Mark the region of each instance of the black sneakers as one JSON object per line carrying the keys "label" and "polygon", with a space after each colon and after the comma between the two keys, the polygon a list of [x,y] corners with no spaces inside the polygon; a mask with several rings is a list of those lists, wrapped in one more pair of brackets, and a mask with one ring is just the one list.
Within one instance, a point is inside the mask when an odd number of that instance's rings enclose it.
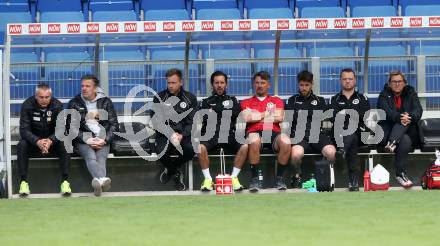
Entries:
{"label": "black sneakers", "polygon": [[177,172],[173,177],[175,184],[174,186],[177,191],[184,191],[186,188],[186,186],[183,180],[183,177],[180,172]]}
{"label": "black sneakers", "polygon": [[173,179],[175,184],[174,186],[176,190],[181,191],[185,190],[186,188],[186,186],[183,180],[183,178],[182,174],[178,171],[177,170],[174,174],[170,173],[168,169],[166,168],[164,168],[164,169],[160,175],[159,179],[161,184],[166,184],[172,179]]}
{"label": "black sneakers", "polygon": [[277,176],[275,182],[275,188],[278,190],[283,191],[281,190],[286,190],[287,188],[287,187],[284,181],[283,177],[279,176]]}
{"label": "black sneakers", "polygon": [[169,182],[173,175],[169,173],[168,169],[166,168],[165,167],[160,175],[159,180],[161,184],[165,184]]}
{"label": "black sneakers", "polygon": [[261,179],[260,181],[258,177],[253,177],[250,182],[249,187],[249,192],[253,193],[257,192],[261,189],[263,188],[263,182]]}
{"label": "black sneakers", "polygon": [[301,189],[302,187],[302,183],[301,176],[293,176],[292,179],[292,183],[291,181],[292,188],[296,188]]}
{"label": "black sneakers", "polygon": [[358,177],[357,173],[350,173],[349,175],[349,179],[348,190],[351,192],[355,192],[359,191],[359,186]]}

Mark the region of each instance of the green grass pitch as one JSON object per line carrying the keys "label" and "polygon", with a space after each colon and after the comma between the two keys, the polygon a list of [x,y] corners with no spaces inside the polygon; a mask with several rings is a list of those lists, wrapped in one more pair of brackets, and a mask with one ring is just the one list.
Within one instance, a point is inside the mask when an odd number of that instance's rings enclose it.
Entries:
{"label": "green grass pitch", "polygon": [[260,245],[440,245],[438,230],[440,227],[439,216],[440,191],[390,191],[386,192],[351,193],[345,192],[315,193],[261,194],[254,195],[248,194],[229,196],[170,196],[136,197],[80,198],[45,199],[28,199],[0,200],[0,245],[178,245],[228,245],[235,246]]}

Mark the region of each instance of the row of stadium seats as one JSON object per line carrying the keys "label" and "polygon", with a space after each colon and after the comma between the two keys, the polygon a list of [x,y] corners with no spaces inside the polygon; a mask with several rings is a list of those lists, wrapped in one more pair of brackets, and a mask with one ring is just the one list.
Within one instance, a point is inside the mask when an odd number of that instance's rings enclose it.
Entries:
{"label": "row of stadium seats", "polygon": [[[142,0],[138,1],[116,0],[111,1],[105,0],[40,0],[36,1],[20,0],[0,0],[0,37],[5,29],[6,23],[17,22],[72,22],[95,21],[110,21],[169,20],[206,19],[240,19],[245,17],[250,19],[273,18],[322,18],[345,17],[396,16],[402,13],[398,10],[403,8],[403,15],[410,16],[431,15],[436,16],[440,11],[440,3],[435,0],[346,0],[273,0],[269,1],[265,0],[174,0],[162,1]],[[248,12],[242,12],[244,8]]]}

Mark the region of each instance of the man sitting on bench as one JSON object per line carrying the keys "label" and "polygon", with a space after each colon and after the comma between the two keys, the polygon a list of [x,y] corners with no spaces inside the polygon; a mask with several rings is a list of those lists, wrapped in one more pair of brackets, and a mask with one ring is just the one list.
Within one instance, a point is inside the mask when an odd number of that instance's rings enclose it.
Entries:
{"label": "man sitting on bench", "polygon": [[[291,123],[291,138],[298,142],[293,143],[291,151],[291,161],[296,171],[292,184],[293,188],[301,188],[301,172],[300,165],[305,152],[316,151],[321,152],[324,157],[330,162],[334,162],[336,150],[329,136],[322,132],[322,128],[317,129],[318,133],[315,133],[318,138],[316,139],[310,139],[312,126],[312,121],[315,120],[313,116],[316,112],[313,111],[325,111],[327,107],[325,99],[314,94],[312,90],[313,84],[313,75],[311,72],[304,70],[297,75],[299,93],[289,98],[286,106],[286,110],[293,111],[293,119]],[[300,111],[308,114],[303,120],[299,119],[300,115]],[[296,140],[294,136],[304,134],[302,139]],[[299,132],[296,133],[297,125],[300,125]],[[320,121],[319,123],[320,127],[322,125]]]}
{"label": "man sitting on bench", "polygon": [[46,84],[43,83],[36,86],[35,95],[30,97],[24,101],[21,108],[20,119],[20,133],[21,139],[18,144],[17,149],[17,155],[18,167],[21,180],[19,191],[20,196],[25,196],[30,194],[30,189],[27,180],[29,157],[36,154],[39,157],[48,157],[55,156],[60,158],[59,163],[61,171],[61,185],[60,190],[63,195],[69,195],[72,193],[68,179],[68,175],[70,160],[70,156],[67,152],[62,142],[58,141],[55,135],[55,131],[57,116],[63,109],[62,103],[57,99],[52,96],[51,88]]}
{"label": "man sitting on bench", "polygon": [[[234,165],[231,176],[234,191],[239,191],[243,189],[237,177],[240,172],[243,165],[246,160],[248,152],[248,145],[238,143],[235,137],[236,121],[240,113],[240,106],[238,100],[233,96],[226,95],[226,91],[228,83],[226,74],[220,71],[216,71],[211,76],[211,84],[213,88],[213,95],[201,101],[201,109],[208,109],[216,113],[217,117],[217,122],[214,135],[210,140],[201,142],[199,146],[200,150],[198,156],[204,178],[201,188],[202,191],[209,191],[213,190],[213,182],[210,174],[208,152],[217,148],[223,148],[236,154],[234,161]],[[226,121],[222,117],[225,110],[230,110],[232,114],[230,121],[228,136],[220,136],[220,129],[222,121]],[[201,132],[204,136],[208,128],[206,116],[203,120]],[[226,140],[225,142],[219,143],[220,137]]]}
{"label": "man sitting on bench", "polygon": [[242,101],[241,106],[245,122],[247,123],[246,132],[248,136],[249,146],[248,157],[251,168],[251,179],[249,187],[249,192],[256,192],[263,187],[263,178],[262,171],[259,167],[261,147],[265,144],[270,144],[273,151],[278,153],[278,160],[275,184],[275,188],[279,190],[286,190],[286,187],[283,176],[289,159],[290,151],[290,141],[289,137],[281,132],[280,123],[284,118],[284,103],[280,98],[269,95],[270,81],[270,74],[265,71],[259,71],[253,77],[253,83],[255,91],[255,95],[248,99]]}

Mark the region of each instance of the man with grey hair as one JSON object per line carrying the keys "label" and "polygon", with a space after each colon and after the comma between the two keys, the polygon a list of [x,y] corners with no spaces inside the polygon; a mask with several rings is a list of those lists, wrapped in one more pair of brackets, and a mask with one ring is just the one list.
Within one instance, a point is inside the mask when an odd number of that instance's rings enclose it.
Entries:
{"label": "man with grey hair", "polygon": [[58,115],[63,109],[62,103],[57,99],[52,96],[52,91],[48,84],[43,83],[36,86],[35,95],[30,97],[24,101],[21,108],[20,119],[20,133],[21,139],[17,147],[17,159],[19,172],[21,181],[19,191],[20,196],[25,196],[30,194],[29,185],[27,179],[29,156],[44,157],[49,157],[57,156],[61,160],[59,161],[61,172],[61,185],[60,190],[63,195],[71,195],[71,189],[68,180],[68,173],[70,162],[70,156],[66,151],[63,144],[55,136],[56,119]]}

